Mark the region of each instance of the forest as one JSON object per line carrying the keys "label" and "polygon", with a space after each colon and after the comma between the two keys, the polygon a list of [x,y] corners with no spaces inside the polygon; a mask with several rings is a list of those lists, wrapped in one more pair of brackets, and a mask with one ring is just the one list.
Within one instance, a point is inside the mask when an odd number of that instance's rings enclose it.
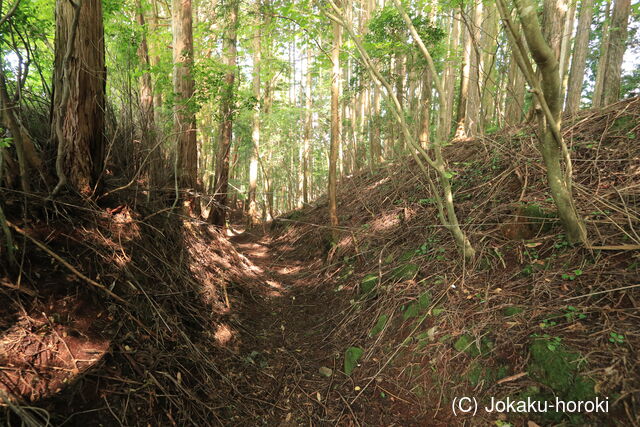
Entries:
{"label": "forest", "polygon": [[640,425],[640,1],[623,0],[0,0],[0,422],[9,426],[122,426],[245,425],[436,426],[465,425],[526,426]]}

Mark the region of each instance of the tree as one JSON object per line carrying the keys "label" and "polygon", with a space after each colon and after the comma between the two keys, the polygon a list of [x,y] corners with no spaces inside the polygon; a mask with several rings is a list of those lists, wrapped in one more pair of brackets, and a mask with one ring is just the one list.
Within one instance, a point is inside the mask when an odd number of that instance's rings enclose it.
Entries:
{"label": "tree", "polygon": [[[338,235],[337,196],[337,172],[338,150],[341,143],[340,114],[340,107],[339,102],[341,78],[340,55],[340,50],[342,43],[342,33],[340,24],[333,21],[332,26],[333,39],[331,53],[332,70],[331,81],[331,125],[328,184],[329,214],[333,241],[337,243]],[[339,0],[336,0],[336,7],[340,6]]]}
{"label": "tree", "polygon": [[[193,102],[194,84],[192,73],[194,51],[193,50],[192,9],[191,0],[172,0],[173,51],[173,86],[175,95],[174,106],[174,129],[176,136],[176,178],[179,187],[197,189],[198,185],[197,164],[196,120]],[[192,198],[189,203],[195,212],[199,212],[198,203]]]}
{"label": "tree", "polygon": [[[572,173],[571,160],[568,149],[562,138],[561,131],[561,117],[563,97],[561,91],[562,84],[560,78],[558,57],[560,53],[544,36],[538,20],[536,8],[531,0],[514,0],[524,38],[512,23],[504,0],[499,0],[497,4],[502,18],[506,24],[513,53],[521,70],[532,88],[540,107],[536,114],[539,127],[539,146],[547,171],[547,179],[552,197],[555,203],[570,243],[587,244],[586,228],[576,209],[572,193]],[[540,77],[534,72],[528,57],[529,52],[538,66]],[[528,51],[524,47],[525,39]],[[547,11],[544,16],[552,14]]]}
{"label": "tree", "polygon": [[105,147],[104,130],[105,90],[106,78],[103,23],[101,0],[56,0],[56,34],[54,48],[54,91],[51,120],[52,138],[57,144],[56,172],[59,180],[53,192],[55,194],[66,185],[84,195],[91,195],[100,190],[100,179],[104,166]]}
{"label": "tree", "polygon": [[313,105],[312,94],[312,51],[309,46],[307,49],[307,57],[306,66],[307,64],[305,90],[304,94],[305,100],[304,130],[303,155],[302,163],[303,173],[303,203],[308,204],[310,200],[310,180],[311,158],[311,135],[313,123],[312,120],[312,109]]}
{"label": "tree", "polygon": [[144,161],[147,165],[142,165],[147,171],[149,182],[153,187],[158,181],[159,166],[158,157],[158,147],[156,147],[156,136],[153,92],[150,68],[150,62],[147,39],[147,30],[145,20],[144,12],[141,0],[136,0],[136,19],[141,31],[140,43],[138,47],[138,54],[141,70],[139,81],[140,113],[140,122],[142,146],[146,153]]}
{"label": "tree", "polygon": [[227,10],[225,34],[223,42],[223,53],[226,71],[220,110],[220,136],[217,150],[213,205],[209,214],[208,222],[221,228],[226,226],[226,215],[228,195],[229,167],[230,150],[233,136],[233,116],[235,108],[235,83],[237,46],[236,48],[239,4],[239,0],[230,0],[226,6]]}
{"label": "tree", "polygon": [[567,97],[565,111],[570,114],[574,113],[579,109],[585,70],[591,22],[593,17],[593,0],[582,0],[581,3],[578,21],[578,26],[575,39],[571,66],[568,83]]}
{"label": "tree", "polygon": [[260,115],[261,91],[261,79],[260,75],[261,69],[261,48],[262,26],[261,1],[257,1],[256,6],[258,10],[257,16],[258,16],[257,34],[254,35],[253,42],[253,53],[252,90],[255,101],[252,117],[251,129],[252,145],[249,169],[248,212],[248,225],[251,227],[257,224],[259,217],[256,200],[257,185],[260,150],[260,139],[261,119]]}
{"label": "tree", "polygon": [[614,6],[612,14],[610,32],[608,40],[609,45],[607,51],[607,57],[605,63],[604,81],[602,95],[602,100],[600,105],[605,106],[613,103],[619,100],[620,93],[621,70],[625,49],[626,51],[627,31],[630,9],[630,0],[615,0]]}

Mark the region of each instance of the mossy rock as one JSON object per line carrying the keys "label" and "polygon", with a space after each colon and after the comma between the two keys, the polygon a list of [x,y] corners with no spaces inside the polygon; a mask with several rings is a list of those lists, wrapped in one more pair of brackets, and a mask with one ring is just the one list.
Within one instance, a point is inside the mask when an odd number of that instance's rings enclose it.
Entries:
{"label": "mossy rock", "polygon": [[409,280],[415,277],[419,270],[419,266],[415,264],[409,263],[410,264],[405,264],[395,268],[392,272],[391,275],[393,278],[401,280]]}

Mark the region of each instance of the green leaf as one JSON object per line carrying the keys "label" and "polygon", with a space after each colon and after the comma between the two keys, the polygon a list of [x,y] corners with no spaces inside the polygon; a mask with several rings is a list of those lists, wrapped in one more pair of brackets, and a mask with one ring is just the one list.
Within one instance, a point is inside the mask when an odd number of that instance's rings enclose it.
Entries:
{"label": "green leaf", "polygon": [[362,295],[364,295],[370,293],[375,288],[378,283],[378,275],[376,274],[367,274],[362,280],[360,286],[360,290]]}
{"label": "green leaf", "polygon": [[374,336],[381,332],[384,328],[385,327],[388,320],[388,315],[384,314],[378,318],[378,319],[376,323],[369,333],[369,336],[373,337]]}
{"label": "green leaf", "polygon": [[364,352],[363,348],[357,347],[350,347],[345,351],[344,367],[344,371],[346,375],[350,375],[355,367],[357,367],[357,363],[359,359],[360,359]]}

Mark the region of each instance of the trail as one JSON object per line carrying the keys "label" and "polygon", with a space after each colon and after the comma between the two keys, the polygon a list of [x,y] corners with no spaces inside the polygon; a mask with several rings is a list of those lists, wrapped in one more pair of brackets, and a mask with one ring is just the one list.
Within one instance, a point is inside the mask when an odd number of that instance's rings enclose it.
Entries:
{"label": "trail", "polygon": [[329,367],[336,376],[341,360],[331,338],[340,314],[337,310],[337,298],[323,275],[322,260],[301,260],[301,254],[289,246],[280,244],[268,235],[255,235],[248,232],[243,232],[230,238],[236,249],[257,266],[260,294],[250,293],[251,300],[244,307],[240,315],[243,333],[239,350],[247,366],[243,373],[246,398],[255,404],[249,406],[255,413],[246,415],[246,422],[259,420],[266,425],[333,425],[341,421],[346,422],[348,407],[337,413],[329,407],[328,401],[340,398],[338,390],[333,390],[334,380],[319,373],[320,367]]}

